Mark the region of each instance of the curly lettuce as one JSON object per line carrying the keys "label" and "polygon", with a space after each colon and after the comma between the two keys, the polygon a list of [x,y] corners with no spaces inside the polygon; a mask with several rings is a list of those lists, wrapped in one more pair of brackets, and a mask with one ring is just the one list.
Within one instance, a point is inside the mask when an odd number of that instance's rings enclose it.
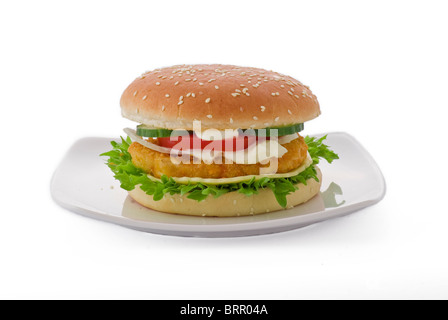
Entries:
{"label": "curly lettuce", "polygon": [[144,171],[134,166],[132,162],[132,157],[128,151],[129,147],[132,142],[129,136],[127,139],[121,138],[121,143],[111,142],[113,148],[111,151],[101,154],[100,156],[108,157],[107,164],[114,174],[115,179],[119,180],[122,188],[128,191],[134,190],[138,185],[147,194],[152,196],[155,201],[161,200],[165,194],[175,195],[173,194],[187,195],[187,198],[195,200],[199,202],[204,200],[209,196],[218,197],[230,192],[238,192],[250,196],[259,192],[259,190],[268,188],[271,189],[280,205],[285,208],[287,205],[287,201],[286,197],[297,190],[301,184],[307,185],[307,180],[312,179],[318,181],[317,172],[314,166],[323,159],[330,163],[334,160],[339,158],[337,154],[330,150],[328,146],[323,143],[327,136],[325,136],[319,139],[312,137],[305,138],[313,164],[296,176],[285,178],[272,178],[264,177],[260,179],[253,178],[247,181],[236,183],[213,185],[199,183],[179,184],[173,179],[163,175],[159,181],[151,180]]}

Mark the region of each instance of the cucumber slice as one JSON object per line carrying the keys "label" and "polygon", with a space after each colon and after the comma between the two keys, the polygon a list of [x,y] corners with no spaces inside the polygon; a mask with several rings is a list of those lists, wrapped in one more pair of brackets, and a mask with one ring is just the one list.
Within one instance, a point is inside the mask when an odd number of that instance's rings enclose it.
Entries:
{"label": "cucumber slice", "polygon": [[[263,129],[256,129],[255,131],[257,136],[262,135],[264,136],[264,132],[262,131],[266,130],[266,137],[270,137],[271,135],[271,129],[272,131],[273,129],[272,134],[276,134],[278,136],[283,136],[296,133],[301,131],[305,128],[303,123],[298,123],[300,124],[294,124],[289,126],[279,127],[270,127]],[[277,130],[277,134],[275,131],[273,130]]]}
{"label": "cucumber slice", "polygon": [[[173,133],[175,137],[186,134],[186,131],[180,130],[174,130],[158,128],[149,127],[145,125],[139,125],[136,132],[138,136],[147,137],[151,137],[155,138],[162,137],[170,137]],[[302,123],[281,127],[270,127],[263,129],[254,129],[256,135],[262,135],[267,137],[271,136],[271,130],[276,130],[278,136],[283,136],[296,133],[302,131],[304,128],[304,124]],[[273,131],[272,134],[276,133]]]}
{"label": "cucumber slice", "polygon": [[176,136],[180,136],[186,134],[187,131],[179,130],[174,130],[158,128],[149,127],[144,125],[139,125],[136,132],[138,136],[145,137],[152,137],[154,138],[169,137],[172,135]]}

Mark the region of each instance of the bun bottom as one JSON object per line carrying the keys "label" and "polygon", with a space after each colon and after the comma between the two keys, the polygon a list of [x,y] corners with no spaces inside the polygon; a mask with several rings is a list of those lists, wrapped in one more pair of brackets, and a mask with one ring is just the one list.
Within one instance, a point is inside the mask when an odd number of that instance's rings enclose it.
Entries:
{"label": "bun bottom", "polygon": [[[162,212],[193,216],[224,217],[245,216],[277,211],[284,209],[278,203],[271,189],[266,189],[260,190],[258,194],[249,196],[236,192],[231,192],[223,195],[217,198],[210,196],[203,201],[199,202],[187,198],[187,195],[182,196],[179,194],[171,195],[167,194],[159,201],[154,201],[152,196],[148,195],[137,186],[135,189],[129,192],[129,195],[140,204],[148,208]],[[307,185],[301,184],[298,185],[298,190],[287,196],[287,206],[290,208],[306,202],[315,196],[320,190],[322,178],[321,171],[316,167],[319,183],[313,179],[307,180]]]}

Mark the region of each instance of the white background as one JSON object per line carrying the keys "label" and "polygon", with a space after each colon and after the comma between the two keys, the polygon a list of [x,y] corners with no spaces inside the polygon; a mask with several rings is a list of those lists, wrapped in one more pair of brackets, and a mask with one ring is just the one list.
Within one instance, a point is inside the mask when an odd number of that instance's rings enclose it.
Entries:
{"label": "white background", "polygon": [[[448,101],[448,6],[445,1],[168,1],[129,1],[2,1],[0,5],[0,128],[3,141],[1,150],[0,298],[142,298],[171,299],[384,298],[448,298],[448,266],[447,157],[446,136]],[[292,75],[310,86],[319,99],[324,114],[306,126],[306,134],[330,131],[345,131],[355,136],[374,156],[384,173],[388,187],[386,198],[378,204],[349,216],[283,234],[231,239],[196,239],[169,237],[142,233],[81,217],[57,206],[51,199],[49,188],[52,173],[72,143],[84,136],[118,137],[128,122],[120,117],[119,98],[126,86],[144,70],[180,63],[222,63],[261,67]]]}

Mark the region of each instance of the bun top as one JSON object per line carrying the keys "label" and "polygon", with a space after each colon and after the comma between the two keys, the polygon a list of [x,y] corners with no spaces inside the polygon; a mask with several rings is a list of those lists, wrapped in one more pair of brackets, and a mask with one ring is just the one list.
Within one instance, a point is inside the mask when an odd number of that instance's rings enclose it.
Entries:
{"label": "bun top", "polygon": [[158,69],[144,73],[127,87],[122,96],[120,103],[124,117],[143,124],[159,128],[193,130],[193,120],[200,120],[203,129],[211,128],[223,130],[228,129],[259,129],[269,127],[279,127],[308,121],[320,115],[320,107],[316,97],[309,88],[296,79],[275,72],[257,68],[241,67],[229,65],[183,65]]}

